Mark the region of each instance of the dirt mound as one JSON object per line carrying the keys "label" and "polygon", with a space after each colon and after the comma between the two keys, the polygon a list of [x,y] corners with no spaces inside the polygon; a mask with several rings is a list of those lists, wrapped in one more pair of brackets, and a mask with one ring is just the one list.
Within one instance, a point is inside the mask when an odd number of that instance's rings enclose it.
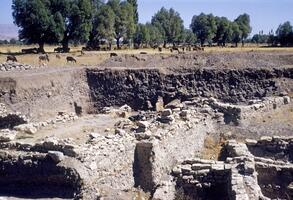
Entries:
{"label": "dirt mound", "polygon": [[236,68],[259,68],[263,67],[267,68],[278,67],[284,66],[293,65],[293,54],[291,53],[276,52],[272,53],[256,52],[233,52],[228,53],[216,52],[214,53],[196,53],[176,54],[164,55],[160,54],[154,55],[124,55],[113,57],[109,59],[100,65],[101,67],[112,68],[143,68],[172,69],[199,68],[229,68],[227,69]]}

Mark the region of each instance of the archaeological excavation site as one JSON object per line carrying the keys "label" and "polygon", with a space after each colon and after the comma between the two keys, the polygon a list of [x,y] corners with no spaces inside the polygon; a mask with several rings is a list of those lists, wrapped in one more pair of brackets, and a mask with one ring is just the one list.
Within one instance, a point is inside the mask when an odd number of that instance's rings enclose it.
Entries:
{"label": "archaeological excavation site", "polygon": [[1,65],[0,76],[0,199],[74,199],[97,200],[271,200],[293,200],[293,101],[293,53],[283,51],[265,52],[249,52],[192,52],[184,54],[119,54],[110,58],[96,66],[44,67],[40,68],[23,64],[8,62]]}

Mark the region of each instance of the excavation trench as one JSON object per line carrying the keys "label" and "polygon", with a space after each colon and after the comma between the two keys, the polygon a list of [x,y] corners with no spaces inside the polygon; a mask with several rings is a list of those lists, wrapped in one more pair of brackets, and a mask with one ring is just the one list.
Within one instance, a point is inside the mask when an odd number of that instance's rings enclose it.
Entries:
{"label": "excavation trench", "polygon": [[66,199],[73,198],[80,192],[81,184],[80,178],[77,172],[72,168],[64,166],[61,163],[57,164],[51,158],[38,154],[34,155],[23,155],[15,156],[9,155],[1,156],[0,165],[0,196],[6,196],[22,198],[61,198]]}
{"label": "excavation trench", "polygon": [[258,182],[264,196],[268,197],[272,199],[291,199],[292,197],[292,187],[290,191],[288,187],[293,180],[293,170],[289,168],[283,167],[285,168],[274,166],[268,166],[256,165],[256,170],[258,174]]}
{"label": "excavation trench", "polygon": [[[60,111],[75,112],[79,115],[83,113],[93,113],[101,111],[106,106],[120,106],[127,104],[136,110],[154,110],[157,101],[161,97],[165,104],[175,99],[179,99],[183,101],[188,100],[194,97],[214,97],[224,102],[237,103],[241,103],[246,102],[251,99],[258,99],[266,96],[277,95],[283,90],[293,91],[290,84],[285,84],[286,80],[289,81],[293,78],[293,69],[289,68],[285,68],[275,69],[271,68],[265,69],[210,69],[206,68],[200,69],[189,69],[171,72],[163,72],[158,69],[110,69],[102,70],[98,68],[78,68],[74,69],[63,69],[62,73],[57,70],[51,70],[45,73],[27,72],[11,76],[6,74],[0,76],[0,102],[4,103],[10,111],[17,111],[30,117],[32,120],[37,119],[39,120],[54,116]],[[281,78],[284,83],[279,85]]]}

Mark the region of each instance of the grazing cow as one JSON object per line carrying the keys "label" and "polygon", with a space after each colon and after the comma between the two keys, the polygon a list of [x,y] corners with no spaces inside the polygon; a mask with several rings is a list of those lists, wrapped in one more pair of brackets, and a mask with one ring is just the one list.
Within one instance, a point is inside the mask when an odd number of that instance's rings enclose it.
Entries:
{"label": "grazing cow", "polygon": [[65,49],[62,47],[58,47],[54,49],[54,52],[61,53],[65,53],[70,51],[70,48],[65,48]]}
{"label": "grazing cow", "polygon": [[162,47],[158,47],[159,52],[162,52],[163,48],[162,50]]}
{"label": "grazing cow", "polygon": [[56,47],[58,48],[54,48],[54,52],[61,53],[63,52],[63,47]]}
{"label": "grazing cow", "polygon": [[73,63],[72,62],[76,63],[77,62],[75,58],[71,56],[67,56],[66,59],[68,64],[69,62]]}
{"label": "grazing cow", "polygon": [[110,53],[110,57],[115,57],[119,55],[116,53]]}
{"label": "grazing cow", "polygon": [[21,52],[25,54],[32,54],[30,53],[36,54],[40,51],[39,50],[38,48],[30,48],[26,49],[22,49]]}
{"label": "grazing cow", "polygon": [[17,62],[17,58],[16,57],[12,55],[8,55],[7,57],[7,61],[6,59],[7,63],[8,61]]}
{"label": "grazing cow", "polygon": [[56,58],[59,59],[61,59],[61,56],[58,54],[56,54]]}
{"label": "grazing cow", "polygon": [[39,63],[43,62],[47,62],[45,61],[49,62],[49,58],[48,54],[43,54],[45,55],[40,55],[39,58]]}

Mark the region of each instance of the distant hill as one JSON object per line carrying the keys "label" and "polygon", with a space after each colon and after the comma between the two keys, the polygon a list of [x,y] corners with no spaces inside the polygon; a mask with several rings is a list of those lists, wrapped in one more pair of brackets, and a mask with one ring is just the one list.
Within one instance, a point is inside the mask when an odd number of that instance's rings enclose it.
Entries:
{"label": "distant hill", "polygon": [[9,40],[13,38],[17,39],[18,37],[18,27],[12,24],[0,24],[0,40]]}

